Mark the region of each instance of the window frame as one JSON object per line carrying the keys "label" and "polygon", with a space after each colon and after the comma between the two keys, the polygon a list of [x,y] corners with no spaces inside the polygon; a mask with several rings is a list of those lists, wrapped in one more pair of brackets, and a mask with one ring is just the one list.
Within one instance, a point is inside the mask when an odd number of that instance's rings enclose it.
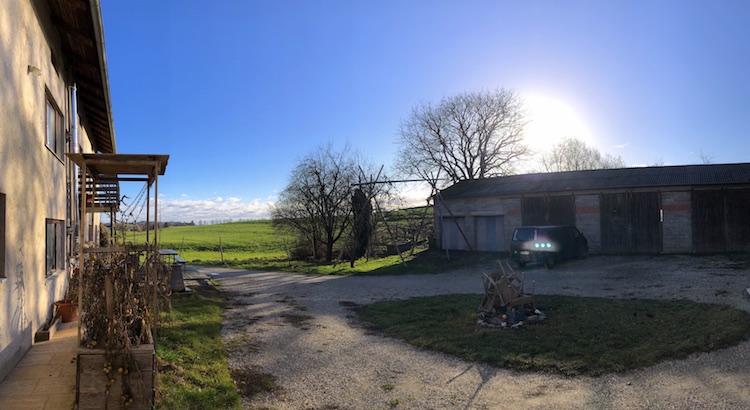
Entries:
{"label": "window frame", "polygon": [[45,144],[50,151],[61,161],[64,155],[65,145],[64,118],[62,112],[48,91],[45,100]]}
{"label": "window frame", "polygon": [[64,250],[65,244],[65,229],[64,221],[49,218],[45,220],[45,256],[46,278],[65,268],[65,254]]}

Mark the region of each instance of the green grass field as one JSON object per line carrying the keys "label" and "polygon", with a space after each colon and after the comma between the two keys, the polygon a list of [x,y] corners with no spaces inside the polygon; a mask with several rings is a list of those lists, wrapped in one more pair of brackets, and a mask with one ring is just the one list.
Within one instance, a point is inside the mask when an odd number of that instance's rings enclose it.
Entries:
{"label": "green grass field", "polygon": [[[358,260],[353,268],[346,262],[330,263],[289,260],[288,253],[296,241],[296,236],[278,232],[269,220],[248,221],[199,226],[176,226],[159,229],[157,236],[160,248],[176,250],[189,264],[208,266],[224,265],[235,268],[263,270],[276,270],[329,275],[389,274],[422,273],[427,269],[431,272],[441,272],[458,265],[461,256],[456,256],[455,261],[446,261],[440,253],[424,252],[427,248],[423,246],[416,249],[414,254],[403,252],[404,261],[398,256],[389,256]],[[422,222],[423,208],[414,210],[394,212],[388,217],[393,230],[396,231],[410,223]],[[126,232],[123,239],[127,243],[145,243],[145,232]],[[427,212],[427,222],[431,222],[431,213]],[[417,262],[413,268],[409,266],[411,262]],[[490,256],[488,260],[497,259],[497,256]],[[380,224],[380,230],[384,232],[384,225]]]}
{"label": "green grass field", "polygon": [[[294,243],[295,237],[278,233],[271,225],[271,220],[250,221],[198,226],[178,226],[159,229],[157,233],[160,249],[173,249],[179,252],[180,256],[190,263],[204,264],[213,264],[220,263],[222,259],[222,252],[225,261],[253,259],[276,260],[287,260],[286,243],[290,246]],[[141,243],[145,242],[145,232],[127,232],[125,236],[125,242]]]}

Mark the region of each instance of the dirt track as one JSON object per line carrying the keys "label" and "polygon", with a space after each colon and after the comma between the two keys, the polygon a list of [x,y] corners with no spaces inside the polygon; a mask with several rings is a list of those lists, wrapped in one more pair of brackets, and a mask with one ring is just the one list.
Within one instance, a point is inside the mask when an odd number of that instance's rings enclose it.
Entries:
{"label": "dirt track", "polygon": [[[647,369],[595,378],[585,377],[567,377],[510,371],[472,363],[441,354],[416,349],[402,342],[372,334],[358,324],[347,306],[351,303],[369,303],[386,299],[450,293],[478,293],[482,292],[480,271],[459,271],[430,275],[359,277],[327,277],[200,268],[204,273],[215,273],[233,307],[225,315],[225,341],[230,351],[230,365],[237,374],[253,375],[268,374],[275,376],[279,391],[257,395],[243,403],[246,409],[361,409],[384,408],[421,409],[435,408],[480,409],[528,408],[549,409],[692,409],[696,408],[719,409],[750,408],[750,341],[723,351],[699,355],[683,360],[662,363]],[[684,298],[704,302],[721,303],[750,311],[750,303],[741,292],[750,285],[750,265],[745,261],[721,256],[597,257],[564,263],[552,270],[534,266],[523,269],[527,283],[534,282],[536,293],[636,298]]]}

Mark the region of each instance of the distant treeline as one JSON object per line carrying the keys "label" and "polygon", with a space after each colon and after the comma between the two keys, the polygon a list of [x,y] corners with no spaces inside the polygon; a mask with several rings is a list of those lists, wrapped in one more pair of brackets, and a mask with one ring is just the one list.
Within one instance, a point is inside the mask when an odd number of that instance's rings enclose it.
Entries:
{"label": "distant treeline", "polygon": [[[138,223],[118,223],[116,224],[118,231],[134,231],[138,232],[147,230],[147,226],[149,230],[153,230],[155,226],[154,222],[149,222],[148,224],[145,222],[140,222]],[[192,222],[159,222],[158,225],[159,228],[164,228],[178,226],[196,226],[196,223]],[[107,228],[111,231],[112,227],[111,224],[106,224]]]}
{"label": "distant treeline", "polygon": [[[187,222],[180,221],[180,222],[171,221],[167,222],[158,222],[158,228],[164,228],[182,226],[202,226],[220,224],[251,221],[253,219],[245,219],[241,218],[236,220],[232,218],[225,219],[199,220],[197,222],[193,221]],[[127,223],[117,223],[118,230],[123,231],[137,231],[135,232],[145,231],[147,227],[147,223],[145,222]],[[148,229],[153,230],[155,225],[154,222],[148,222]],[[111,224],[105,223],[106,227],[111,231]]]}

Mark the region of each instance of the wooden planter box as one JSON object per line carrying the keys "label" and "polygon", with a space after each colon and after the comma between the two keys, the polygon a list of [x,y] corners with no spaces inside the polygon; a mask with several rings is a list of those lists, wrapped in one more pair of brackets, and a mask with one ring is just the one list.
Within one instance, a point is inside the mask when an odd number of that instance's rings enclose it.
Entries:
{"label": "wooden planter box", "polygon": [[[92,409],[153,409],[155,404],[155,384],[156,370],[154,344],[135,346],[130,353],[106,355],[104,350],[98,349],[79,348],[77,356],[77,369],[76,398],[79,410]],[[124,399],[123,386],[125,382],[129,385],[131,394]],[[126,374],[118,372],[119,368],[128,369]],[[105,373],[105,366],[108,362],[111,370]],[[115,383],[109,383],[113,378]],[[132,402],[127,401],[132,398]]]}

